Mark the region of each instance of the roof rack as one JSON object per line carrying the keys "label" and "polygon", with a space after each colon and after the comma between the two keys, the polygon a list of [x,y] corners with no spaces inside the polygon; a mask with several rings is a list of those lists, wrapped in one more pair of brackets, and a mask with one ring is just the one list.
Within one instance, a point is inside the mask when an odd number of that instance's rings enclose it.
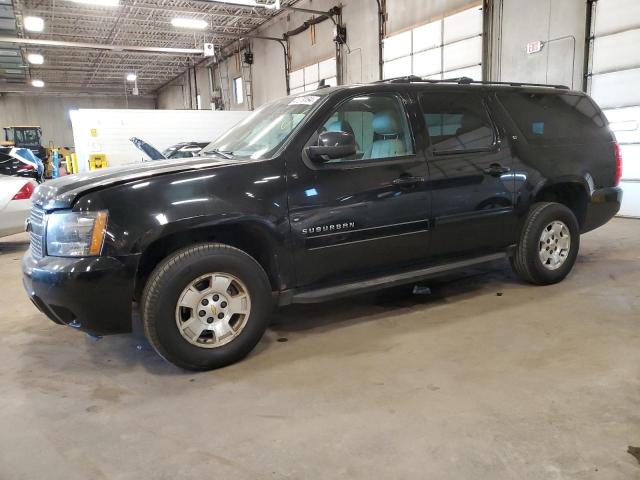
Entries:
{"label": "roof rack", "polygon": [[535,87],[554,88],[556,89],[569,90],[569,87],[564,85],[557,85],[521,82],[480,81],[476,81],[468,77],[461,77],[439,80],[410,75],[410,76],[397,77],[378,81],[373,83],[430,83],[434,84],[445,83],[453,83],[461,85],[469,85],[473,84],[484,85],[502,85],[516,87],[528,86]]}

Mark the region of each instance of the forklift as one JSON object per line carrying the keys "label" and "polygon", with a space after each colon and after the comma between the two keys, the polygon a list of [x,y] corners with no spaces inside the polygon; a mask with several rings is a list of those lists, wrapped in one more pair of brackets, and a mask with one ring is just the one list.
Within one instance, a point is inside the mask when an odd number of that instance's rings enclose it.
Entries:
{"label": "forklift", "polygon": [[4,128],[4,140],[1,144],[4,146],[28,149],[42,161],[45,162],[47,158],[47,149],[41,145],[42,129],[38,126],[9,126]]}

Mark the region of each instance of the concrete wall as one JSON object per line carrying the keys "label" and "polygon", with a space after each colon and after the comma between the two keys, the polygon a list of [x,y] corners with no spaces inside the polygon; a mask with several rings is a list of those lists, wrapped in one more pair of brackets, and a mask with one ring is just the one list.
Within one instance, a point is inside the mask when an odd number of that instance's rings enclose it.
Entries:
{"label": "concrete wall", "polygon": [[[487,64],[488,79],[567,84],[580,90],[582,84],[586,9],[585,0],[492,0],[489,14],[491,29],[487,31],[490,48]],[[378,16],[376,0],[343,0],[343,20],[348,32],[348,45],[344,49],[343,73],[344,83],[364,83],[379,80]],[[286,95],[283,49],[277,42],[253,39],[250,45],[254,54],[253,77],[253,98],[255,107]],[[387,0],[387,34],[394,34],[478,4],[478,0]],[[315,43],[308,30],[290,39],[290,54],[292,71],[335,56],[332,22],[327,21],[316,26]],[[234,56],[214,67],[215,88],[221,90],[226,109],[237,110],[246,108],[246,104],[238,105],[234,103],[230,82],[239,75]],[[285,32],[298,27],[312,16],[308,13],[287,11],[279,15],[258,30],[259,34],[280,38]],[[189,108],[188,81],[184,75],[160,92],[158,102],[159,108]],[[325,11],[339,3],[334,0],[305,0],[295,6]],[[526,54],[526,44],[535,40],[546,42],[542,51],[532,55]],[[199,81],[199,91],[203,90],[204,84]],[[203,108],[209,108],[209,104],[203,101]]]}
{"label": "concrete wall", "polygon": [[128,108],[142,108],[151,109],[155,108],[155,98],[128,97],[127,101],[122,97],[66,96],[48,96],[44,95],[30,96],[3,94],[0,98],[0,127],[11,125],[38,125],[42,127],[43,133],[43,144],[48,145],[50,141],[56,145],[73,146],[73,137],[69,112],[71,110],[82,108],[126,108],[128,101]]}
{"label": "concrete wall", "polygon": [[[494,20],[497,27],[494,40],[494,58],[493,73],[495,79],[507,81],[526,81],[538,83],[564,84],[576,89],[581,89],[583,76],[586,16],[586,0],[499,0],[494,2]],[[539,53],[527,54],[526,48],[527,43],[539,40],[547,43]]]}

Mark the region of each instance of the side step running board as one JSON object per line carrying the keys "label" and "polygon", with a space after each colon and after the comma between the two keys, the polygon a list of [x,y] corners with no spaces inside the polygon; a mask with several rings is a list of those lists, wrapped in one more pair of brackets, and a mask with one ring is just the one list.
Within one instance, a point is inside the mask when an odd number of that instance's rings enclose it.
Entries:
{"label": "side step running board", "polygon": [[508,251],[453,262],[406,272],[379,277],[368,280],[344,284],[312,290],[290,290],[281,292],[278,302],[280,306],[291,304],[302,304],[317,303],[343,297],[423,280],[446,273],[480,264],[508,258]]}

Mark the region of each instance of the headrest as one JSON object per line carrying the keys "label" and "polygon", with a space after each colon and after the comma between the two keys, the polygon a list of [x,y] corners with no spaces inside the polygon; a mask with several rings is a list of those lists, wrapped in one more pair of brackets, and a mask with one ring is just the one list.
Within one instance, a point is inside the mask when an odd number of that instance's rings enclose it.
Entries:
{"label": "headrest", "polygon": [[333,132],[346,132],[354,135],[354,131],[352,127],[348,121],[337,120],[330,123],[326,126],[326,131]]}
{"label": "headrest", "polygon": [[388,112],[382,112],[384,113],[379,113],[374,117],[372,125],[375,133],[379,135],[398,135],[400,132],[396,120],[392,114]]}

